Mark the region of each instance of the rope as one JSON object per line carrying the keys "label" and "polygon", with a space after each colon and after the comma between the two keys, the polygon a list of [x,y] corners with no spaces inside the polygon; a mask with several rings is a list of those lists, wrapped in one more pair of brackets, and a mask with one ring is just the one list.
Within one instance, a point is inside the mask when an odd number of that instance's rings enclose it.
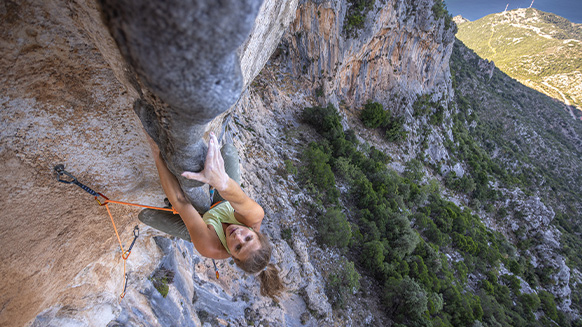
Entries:
{"label": "rope", "polygon": [[[126,293],[129,275],[126,270],[126,263],[131,253],[131,251],[139,235],[139,229],[137,225],[134,228],[134,238],[128,250],[124,250],[113,216],[108,205],[111,203],[152,209],[171,212],[174,214],[179,214],[173,207],[169,208],[159,207],[120,201],[110,199],[101,193],[95,191],[78,181],[76,177],[64,170],[64,165],[58,165],[54,167],[54,169],[57,175],[57,181],[67,184],[73,184],[78,186],[85,191],[93,196],[100,206],[105,206],[112,223],[122,254],[123,264],[124,287],[122,292],[120,295],[120,301],[123,299]],[[214,259],[212,259],[215,270],[216,278],[219,279],[219,273]],[[213,188],[210,190],[211,202],[214,194],[214,190]],[[222,201],[218,201],[211,206],[210,209],[221,203]],[[99,200],[100,196],[103,200]]]}
{"label": "rope", "polygon": [[[54,167],[54,169],[57,175],[57,181],[67,184],[73,184],[78,186],[85,191],[93,196],[100,206],[105,206],[112,223],[121,251],[121,258],[123,259],[124,281],[124,287],[122,292],[120,295],[120,301],[123,299],[126,293],[129,275],[126,269],[126,263],[131,253],[131,251],[139,235],[139,228],[137,224],[133,229],[134,238],[130,246],[127,251],[124,248],[119,235],[113,216],[108,205],[109,203],[120,204],[131,206],[148,208],[165,211],[169,211],[175,214],[179,213],[173,208],[165,208],[120,201],[111,200],[101,193],[96,192],[87,186],[79,182],[76,177],[64,170],[64,165],[58,165]],[[99,200],[100,196],[103,200]]]}
{"label": "rope", "polygon": [[[120,296],[120,302],[124,297],[126,293],[128,278],[128,274],[126,271],[126,264],[127,260],[131,253],[131,250],[134,245],[139,235],[139,231],[137,224],[134,228],[134,239],[127,251],[124,250],[117,228],[110,210],[108,205],[109,203],[120,204],[131,206],[148,208],[153,209],[165,211],[169,211],[175,214],[179,213],[173,208],[166,208],[133,203],[121,201],[111,200],[107,197],[101,193],[97,192],[96,193],[95,199],[100,206],[105,206],[112,223],[117,238],[122,252],[121,256],[123,260],[124,274],[123,272],[124,280],[124,288]],[[100,202],[99,197],[101,197],[105,200],[101,201]],[[136,234],[137,229],[138,233]]]}
{"label": "rope", "polygon": [[[96,201],[102,206],[105,206],[109,203],[120,204],[131,206],[147,208],[164,211],[168,211],[173,213],[174,214],[178,214],[178,212],[172,207],[173,208],[168,208],[152,206],[121,201],[111,200],[107,197],[101,193],[96,192],[98,193],[95,197]],[[102,203],[99,199],[101,196],[104,200]]]}

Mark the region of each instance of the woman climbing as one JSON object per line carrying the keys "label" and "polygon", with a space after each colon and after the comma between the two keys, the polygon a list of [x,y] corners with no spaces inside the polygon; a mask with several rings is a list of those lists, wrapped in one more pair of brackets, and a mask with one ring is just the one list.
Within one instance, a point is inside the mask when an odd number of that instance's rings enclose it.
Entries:
{"label": "woman climbing", "polygon": [[220,259],[233,258],[235,263],[245,272],[258,275],[261,285],[261,295],[275,299],[284,289],[276,267],[270,261],[272,246],[266,236],[259,232],[264,215],[262,207],[244,193],[239,185],[240,179],[238,168],[238,155],[235,147],[228,143],[220,151],[217,138],[214,133],[210,133],[208,150],[204,168],[200,173],[184,172],[182,176],[209,184],[215,189],[214,202],[218,203],[201,216],[186,198],[176,178],[168,169],[155,142],[148,137],[162,186],[173,208],[177,211],[189,233],[190,239],[199,253],[207,258]]}

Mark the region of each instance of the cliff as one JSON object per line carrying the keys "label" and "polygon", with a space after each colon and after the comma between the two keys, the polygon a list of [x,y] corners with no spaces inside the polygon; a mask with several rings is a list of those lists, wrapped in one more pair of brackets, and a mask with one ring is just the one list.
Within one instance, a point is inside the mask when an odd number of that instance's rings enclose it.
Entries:
{"label": "cliff", "polygon": [[[0,325],[66,326],[181,325],[187,326],[214,325],[333,325],[390,324],[392,318],[384,311],[379,293],[353,294],[359,306],[343,310],[334,309],[326,291],[326,280],[343,253],[318,242],[317,223],[310,206],[317,201],[306,191],[296,175],[288,173],[285,162],[300,163],[305,145],[319,136],[300,120],[302,108],[331,103],[339,108],[343,126],[354,128],[356,137],[377,146],[395,160],[389,165],[402,172],[408,160],[420,155],[428,158],[426,163],[463,173],[462,165],[449,160],[451,155],[445,144],[452,132],[453,92],[449,64],[456,26],[435,11],[434,0],[367,1],[367,7],[354,12],[355,3],[344,1],[263,1],[250,34],[236,51],[240,64],[242,90],[234,106],[198,132],[202,135],[211,130],[233,140],[241,155],[243,190],[265,208],[264,230],[275,245],[273,262],[278,266],[288,291],[278,304],[259,295],[257,278],[242,273],[229,259],[217,262],[221,279],[216,280],[211,260],[201,257],[190,243],[175,239],[144,225],[128,262],[129,282],[126,296],[120,302],[118,296],[123,288],[123,266],[110,219],[88,194],[73,186],[57,183],[52,174],[53,166],[62,162],[80,181],[114,199],[162,206],[163,194],[133,106],[139,98],[163,113],[169,102],[148,93],[142,77],[127,62],[94,2],[80,0],[71,2],[26,1],[19,4],[3,3],[0,8],[3,23],[1,47],[2,95],[1,163],[6,173],[1,181],[9,200],[2,202],[2,271]],[[402,117],[409,136],[402,144],[386,144],[378,133],[367,131],[358,120],[362,106],[369,101],[380,102],[393,116]],[[138,209],[115,206],[112,211],[124,245],[130,243]],[[414,105],[418,94],[425,94],[431,101],[441,103],[446,121],[429,125],[429,117],[417,117]],[[380,286],[370,276],[364,276],[361,283],[370,291]],[[530,197],[547,219],[552,220],[552,210]],[[459,203],[466,203],[464,196],[450,196]],[[438,171],[426,171],[441,180]],[[356,16],[363,17],[357,25],[353,23]]]}

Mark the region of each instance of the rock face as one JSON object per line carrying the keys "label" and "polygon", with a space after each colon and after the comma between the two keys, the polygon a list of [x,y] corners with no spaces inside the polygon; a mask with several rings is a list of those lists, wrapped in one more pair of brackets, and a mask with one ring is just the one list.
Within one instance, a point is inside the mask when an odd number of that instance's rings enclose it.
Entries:
{"label": "rock face", "polygon": [[259,10],[262,0],[216,2],[212,1],[185,3],[181,1],[148,2],[134,1],[103,1],[102,7],[108,26],[124,57],[135,72],[142,87],[138,86],[138,92],[143,95],[134,103],[134,108],[149,135],[157,142],[169,168],[177,177],[188,198],[200,212],[207,211],[210,205],[209,196],[205,196],[206,190],[201,183],[183,178],[181,171],[202,171],[207,147],[202,138],[210,121],[233,106],[240,96],[244,83],[236,51],[249,34]]}
{"label": "rock face", "polygon": [[[262,0],[216,2],[212,1],[185,3],[181,1],[168,2],[112,1],[102,0],[101,7],[110,30],[122,54],[137,76],[135,86],[141,97],[134,102],[134,109],[148,133],[158,144],[169,168],[178,179],[190,202],[201,212],[207,211],[210,205],[207,188],[199,182],[182,178],[181,171],[202,171],[206,150],[206,146],[202,138],[208,128],[207,124],[216,117],[232,107],[239,98],[244,85],[254,78],[270,56],[291,18],[296,1],[270,1],[261,8]],[[245,71],[241,71],[239,55],[243,65]]]}
{"label": "rock face", "polygon": [[[228,51],[211,55],[182,40],[178,34],[198,35],[192,17],[203,5],[197,1],[190,10],[177,10],[160,3],[117,2],[101,1],[101,5],[88,0],[43,2],[29,1],[0,3],[2,23],[1,96],[0,162],[6,172],[0,184],[9,198],[1,204],[2,283],[0,287],[0,325],[60,326],[65,325],[203,325],[208,322],[241,326],[256,322],[293,326],[338,324],[326,296],[321,266],[329,255],[317,247],[303,211],[294,204],[303,197],[295,182],[280,174],[282,160],[296,156],[289,147],[306,141],[296,122],[298,108],[315,105],[318,100],[357,106],[373,98],[399,114],[407,110],[415,93],[451,94],[447,64],[454,33],[432,15],[432,1],[390,1],[371,10],[359,37],[346,37],[343,26],[348,5],[345,1],[303,1],[227,2],[240,9],[241,21],[225,20],[221,8],[207,12],[217,18],[215,36]],[[198,161],[204,148],[199,138],[208,130],[229,130],[240,153],[245,191],[266,209],[264,228],[275,244],[274,259],[289,291],[279,304],[259,295],[256,278],[243,274],[227,260],[217,263],[222,278],[216,281],[211,261],[200,257],[191,244],[168,237],[145,226],[127,263],[130,286],[122,303],[117,300],[123,285],[123,264],[109,218],[104,210],[78,188],[57,183],[51,174],[54,165],[62,163],[84,183],[114,199],[160,205],[163,194],[141,130],[143,121],[177,171],[200,168],[200,162],[187,162],[192,154]],[[138,209],[116,207],[112,209],[122,243],[129,243]],[[159,268],[171,269],[175,276],[164,299],[148,278]],[[366,307],[349,319],[371,321],[373,307]],[[297,228],[289,243],[281,240],[281,228]],[[185,116],[193,108],[208,110],[208,116]],[[211,117],[228,109],[236,102],[232,110],[206,126]],[[406,99],[402,104],[390,101],[396,92]],[[233,32],[230,42],[217,36],[225,31]],[[262,68],[285,33],[268,67]],[[321,99],[312,98],[314,88],[324,91]],[[109,27],[102,21],[101,6],[106,10]],[[208,67],[192,66],[199,60],[208,60]],[[345,109],[342,114],[348,118],[356,113]]]}
{"label": "rock face", "polygon": [[471,21],[465,18],[460,15],[456,15],[458,16],[453,17],[453,20],[457,25],[467,22]]}
{"label": "rock face", "polygon": [[411,96],[421,93],[444,92],[450,93],[448,59],[452,50],[455,27],[445,29],[444,19],[437,20],[432,11],[433,1],[409,1],[397,0],[386,3],[376,2],[374,8],[368,12],[365,25],[357,37],[347,37],[345,31],[347,3],[343,1],[307,1],[298,6],[296,18],[283,40],[288,47],[293,59],[290,64],[294,73],[308,79],[315,88],[321,87],[329,100],[336,103],[342,100],[349,105],[360,105],[371,99],[378,101],[398,112],[403,111],[391,97],[398,92]]}

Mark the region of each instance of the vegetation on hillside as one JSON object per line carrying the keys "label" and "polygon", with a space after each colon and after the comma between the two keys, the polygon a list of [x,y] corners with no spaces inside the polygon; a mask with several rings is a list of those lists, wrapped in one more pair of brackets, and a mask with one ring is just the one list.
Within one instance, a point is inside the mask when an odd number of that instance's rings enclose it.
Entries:
{"label": "vegetation on hillside", "polygon": [[575,26],[563,17],[531,8],[514,10],[502,13],[490,15],[476,21],[460,24],[457,37],[480,56],[489,60],[493,60],[499,69],[521,82],[553,97],[561,101],[565,100],[582,110],[582,95],[576,86],[582,84],[582,28]]}
{"label": "vegetation on hillside", "polygon": [[364,26],[366,18],[368,13],[374,6],[375,0],[348,0],[349,5],[347,11],[344,21],[344,30],[348,37],[357,37],[360,31]]}
{"label": "vegetation on hillside", "polygon": [[[469,134],[473,144],[489,157],[493,165],[502,168],[489,175],[501,182],[500,186],[511,188],[518,187],[528,194],[537,195],[557,213],[552,223],[561,231],[561,254],[566,257],[568,267],[582,269],[582,255],[577,251],[582,245],[580,222],[582,218],[582,207],[579,202],[582,194],[582,178],[579,173],[582,168],[582,124],[571,119],[558,103],[546,96],[526,87],[496,69],[492,75],[477,68],[481,59],[457,40],[451,58],[451,68],[458,112],[455,118],[454,138],[460,145]],[[491,209],[497,211],[496,217],[501,223],[508,214],[519,220],[520,213],[504,197],[487,201]],[[542,237],[537,231],[525,238],[519,229],[514,236],[517,241],[517,248],[523,253],[539,245]],[[553,272],[543,264],[535,270],[541,286],[551,286],[554,281],[548,276]],[[572,308],[582,311],[582,302],[574,300],[581,298],[582,291],[579,287],[572,290]],[[540,290],[537,295],[544,294],[544,306],[548,312],[551,302],[547,294]],[[459,146],[450,146],[453,153]],[[560,320],[561,325],[567,326],[566,321]],[[558,311],[556,315],[562,317],[562,313]]]}
{"label": "vegetation on hillside", "polygon": [[[448,166],[460,162],[465,172],[461,177],[450,171],[442,180],[447,190],[442,189],[441,183],[425,175],[426,169],[441,175],[440,165],[427,167],[422,155],[405,163],[404,173],[400,174],[389,168],[391,156],[366,142],[362,143],[351,129],[344,130],[340,116],[332,105],[304,108],[301,118],[321,135],[303,149],[301,167],[287,166],[287,171],[296,174],[302,186],[315,200],[309,208],[315,218],[318,240],[322,245],[335,249],[341,256],[327,276],[327,293],[335,309],[341,310],[354,301],[354,297],[368,296],[370,291],[381,300],[385,313],[399,326],[582,326],[556,307],[561,303],[549,292],[555,284],[553,267],[532,264],[532,254],[541,242],[541,236],[534,231],[526,237],[524,230],[506,231],[509,238],[486,227],[478,213],[483,213],[501,225],[510,217],[519,220],[521,214],[514,203],[505,196],[508,189],[520,188],[527,195],[537,195],[557,213],[553,222],[562,233],[562,254],[571,268],[582,268],[582,256],[576,249],[582,248],[579,203],[582,181],[577,172],[582,170],[582,126],[570,119],[560,106],[549,98],[527,88],[497,70],[492,73],[479,70],[479,58],[461,44],[456,44],[450,61],[455,91],[454,104],[434,103],[430,95],[421,95],[413,105],[413,117],[428,122],[422,128],[434,128],[452,123],[452,138],[445,137],[445,145],[451,157]],[[403,118],[393,115],[378,103],[368,101],[362,109],[360,119],[369,132],[380,132],[386,142],[400,143],[407,138]],[[582,310],[582,287],[572,287],[572,308]],[[442,194],[452,192],[468,200],[468,206],[458,206]],[[373,289],[361,287],[361,278],[365,278]]]}
{"label": "vegetation on hillside", "polygon": [[[403,176],[386,167],[391,157],[374,147],[360,143],[350,130],[344,132],[339,114],[331,104],[326,107],[304,108],[302,119],[320,133],[321,139],[308,145],[304,150],[302,166],[298,173],[303,185],[317,200],[311,209],[316,218],[320,241],[327,246],[335,247],[351,259],[340,264],[347,268],[341,277],[337,271],[329,279],[328,291],[336,309],[345,306],[359,285],[357,272],[376,281],[385,311],[400,326],[469,326],[476,323],[482,326],[548,326],[553,318],[567,320],[556,311],[553,296],[544,293],[542,298],[536,293],[522,293],[520,280],[525,280],[534,288],[544,283],[541,271],[536,271],[525,256],[517,256],[517,249],[501,235],[486,228],[479,217],[468,208],[462,208],[443,198],[437,182],[426,178],[422,161],[414,159],[408,162]],[[381,128],[391,116],[377,103],[368,103],[362,113],[363,124],[371,128]],[[469,160],[479,160],[488,168],[489,157],[467,136]],[[485,172],[475,171],[476,176],[489,173],[490,169],[485,167]],[[339,280],[344,280],[346,287],[338,288]],[[536,320],[535,313],[545,313],[540,320]],[[510,273],[501,273],[503,267],[508,267]]]}

